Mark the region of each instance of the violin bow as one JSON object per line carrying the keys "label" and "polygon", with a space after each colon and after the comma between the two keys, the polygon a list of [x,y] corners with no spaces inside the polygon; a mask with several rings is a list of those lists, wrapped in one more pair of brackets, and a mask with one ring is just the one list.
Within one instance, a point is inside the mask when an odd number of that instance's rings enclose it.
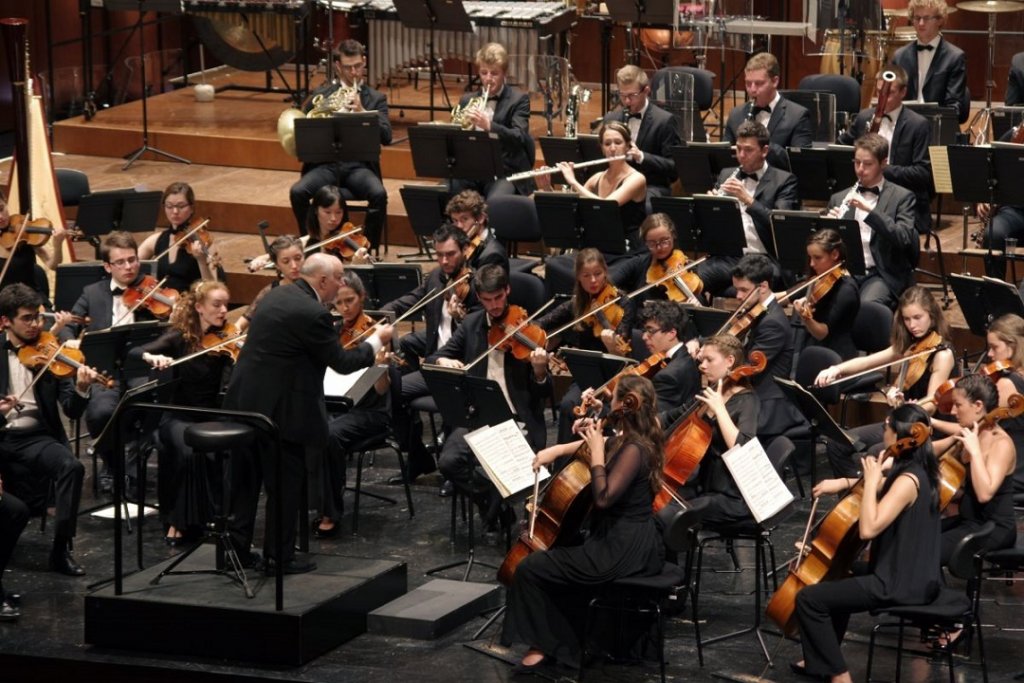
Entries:
{"label": "violin bow", "polygon": [[160,289],[161,289],[169,277],[165,276],[148,292],[143,296],[116,321],[111,324],[111,328],[115,327],[123,320],[133,313],[149,299]]}
{"label": "violin bow", "polygon": [[743,300],[737,308],[719,329],[716,333],[716,335],[725,333],[739,316],[747,312],[752,306],[747,305],[758,291],[755,287]]}
{"label": "violin bow", "polygon": [[695,261],[691,261],[684,266],[673,270],[673,271],[654,281],[646,284],[635,290],[624,295],[627,298],[632,298],[661,284],[675,277],[682,275],[709,258],[705,256]]}
{"label": "violin bow", "polygon": [[806,288],[811,287],[826,276],[838,269],[843,267],[844,263],[840,262],[830,268],[822,273],[792,287],[776,297],[776,300],[781,303],[787,300],[795,294]]}
{"label": "violin bow", "polygon": [[402,315],[397,318],[392,324],[397,324],[410,316],[425,306],[432,301],[454,288],[472,275],[468,272],[448,284],[440,290],[433,289],[422,299],[411,307]]}
{"label": "violin bow", "polygon": [[554,337],[571,328],[582,321],[593,316],[609,307],[618,303],[621,298],[627,295],[620,295],[601,305],[592,309],[551,333],[548,334],[549,339]]}
{"label": "violin bow", "polygon": [[917,358],[934,353],[940,349],[937,348],[931,348],[882,364],[878,366],[866,369],[848,376],[840,377],[823,386],[830,386],[851,380],[902,363],[906,363]]}
{"label": "violin bow", "polygon": [[206,226],[210,221],[209,217],[202,221],[196,226],[187,231],[183,236],[170,244],[167,249],[155,256],[153,260],[158,261],[168,254],[173,249],[186,241],[194,234]]}
{"label": "violin bow", "polygon": [[553,304],[556,299],[552,298],[538,309],[537,311],[505,335],[501,340],[489,347],[481,354],[469,364],[465,366],[465,370],[469,370],[496,348],[513,336],[527,325],[545,310]]}
{"label": "violin bow", "polygon": [[23,218],[22,222],[15,237],[14,245],[11,250],[9,255],[0,271],[0,284],[1,286],[13,259],[13,255],[16,248],[27,227],[29,214],[26,213]]}
{"label": "violin bow", "polygon": [[192,353],[174,360],[165,367],[164,369],[176,366],[206,354],[243,340],[247,337],[247,333],[243,333],[224,340],[207,348]]}
{"label": "violin bow", "polygon": [[[327,238],[304,248],[303,253],[308,254],[326,245],[339,241],[363,231],[363,227],[359,226],[352,229]],[[272,267],[274,264],[267,264]]]}
{"label": "violin bow", "polygon": [[806,553],[807,542],[811,529],[817,506],[820,500],[820,496],[816,496],[813,500],[801,542],[797,558],[794,566],[791,572],[796,572],[799,568]]}
{"label": "violin bow", "polygon": [[528,534],[531,541],[534,537],[535,524],[537,514],[539,491],[539,469],[535,473],[533,488],[533,503],[531,507],[530,515],[529,530]]}

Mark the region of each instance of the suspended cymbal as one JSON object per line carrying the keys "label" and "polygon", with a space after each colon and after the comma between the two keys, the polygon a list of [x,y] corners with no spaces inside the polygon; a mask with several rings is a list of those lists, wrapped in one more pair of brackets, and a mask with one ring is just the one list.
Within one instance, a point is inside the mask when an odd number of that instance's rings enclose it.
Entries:
{"label": "suspended cymbal", "polygon": [[[906,17],[907,13],[907,9],[905,7],[901,8],[883,7],[883,16],[888,17]],[[957,12],[957,6],[949,6],[947,9],[947,15]]]}
{"label": "suspended cymbal", "polygon": [[1015,0],[966,0],[968,1],[958,3],[957,7],[966,11],[988,13],[1002,13],[1015,12],[1024,10],[1024,2],[1020,2]]}

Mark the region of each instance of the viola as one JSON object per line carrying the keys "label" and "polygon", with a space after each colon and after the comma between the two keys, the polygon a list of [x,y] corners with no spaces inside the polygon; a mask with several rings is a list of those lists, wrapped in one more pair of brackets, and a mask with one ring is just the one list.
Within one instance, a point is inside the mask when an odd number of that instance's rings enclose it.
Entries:
{"label": "viola", "polygon": [[232,362],[237,362],[241,349],[241,340],[228,344],[224,343],[241,335],[233,323],[228,322],[223,327],[218,330],[211,330],[205,333],[200,340],[200,345],[202,349],[213,355],[225,355],[231,358]]}
{"label": "viola", "polygon": [[944,341],[937,331],[933,331],[913,344],[906,352],[906,356],[918,355],[905,363],[901,369],[896,385],[903,391],[907,391],[919,381],[927,369],[931,354],[926,352],[938,350]]}
{"label": "viola", "polygon": [[[663,467],[663,480],[665,484],[655,498],[654,508],[657,512],[673,500],[671,492],[677,490],[686,483],[703,458],[712,439],[712,427],[704,418],[708,410],[707,404],[694,400],[690,408],[679,417],[668,430],[664,448],[665,459]],[[723,390],[730,385],[763,372],[767,364],[767,358],[763,352],[756,350],[750,353],[748,363],[736,367],[723,379],[722,386]]]}
{"label": "viola", "polygon": [[132,309],[139,305],[145,308],[155,317],[162,320],[167,320],[179,296],[178,292],[174,289],[158,286],[162,284],[150,275],[146,275],[138,282],[125,288],[122,299],[125,305]]}
{"label": "viola", "polygon": [[470,262],[483,241],[482,230],[478,225],[475,224],[470,234],[470,238],[466,245],[463,248],[463,253],[466,263]]}
{"label": "viola", "polygon": [[[621,297],[613,285],[606,283],[603,289],[594,297],[588,310],[588,314],[584,318],[584,323],[589,325],[595,337],[600,338],[603,331],[608,330],[615,331],[625,315],[624,308],[618,303],[614,303]],[[628,341],[621,339],[616,333],[615,338],[616,350],[622,355],[628,354],[631,350],[631,346]],[[589,317],[590,323],[585,322]]]}
{"label": "viola", "polygon": [[[510,304],[502,318],[493,321],[488,331],[488,346],[512,353],[517,360],[527,361],[536,348],[546,348],[547,334],[540,326],[529,322],[529,314],[521,307]],[[549,366],[554,370],[568,373],[568,369],[563,360],[553,355],[548,355]]]}
{"label": "viola", "polygon": [[754,301],[755,288],[747,297],[717,333],[731,335],[741,339],[767,311],[767,307],[759,301]]}
{"label": "viola", "polygon": [[53,225],[51,221],[45,218],[26,220],[25,216],[21,214],[11,215],[7,227],[0,229],[0,246],[9,251],[13,251],[19,243],[23,242],[33,247],[43,246],[53,234]]}
{"label": "viola", "polygon": [[[72,377],[84,364],[84,356],[80,350],[63,346],[54,334],[43,331],[34,344],[25,344],[18,351],[18,358],[21,363],[32,370],[46,369],[59,378]],[[115,383],[113,379],[106,375],[99,373],[93,381],[108,388],[113,388]]]}
{"label": "viola", "polygon": [[619,380],[623,377],[631,375],[644,377],[650,379],[660,370],[668,364],[668,359],[664,353],[654,353],[643,362],[623,369],[594,391],[590,398],[583,400],[580,405],[573,408],[573,413],[578,417],[586,416],[594,405],[596,400],[603,400],[610,398]]}
{"label": "viola", "polygon": [[368,251],[371,247],[370,240],[349,221],[328,235],[328,239],[337,235],[342,235],[337,240],[328,242],[326,239],[322,248],[327,252],[333,253],[346,262],[351,261],[360,249]]}
{"label": "viola", "polygon": [[648,269],[646,278],[648,282],[663,280],[668,284],[665,288],[669,299],[673,301],[689,303],[700,303],[698,296],[703,290],[703,283],[697,274],[691,271],[683,272],[673,275],[674,272],[679,271],[686,267],[688,260],[683,250],[675,249],[669,257],[663,261],[652,260],[652,264]]}
{"label": "viola", "polygon": [[805,299],[805,305],[812,309],[825,297],[841,279],[849,274],[845,269],[840,267],[826,271],[821,279],[814,283]]}
{"label": "viola", "polygon": [[[824,581],[842,578],[849,574],[851,566],[863,548],[864,542],[860,539],[858,526],[861,503],[863,496],[863,478],[849,492],[820,522],[815,539],[804,547],[785,581],[772,596],[766,608],[766,615],[788,635],[794,635],[799,627],[795,618],[795,596],[803,587]],[[885,450],[881,457],[880,462],[920,446],[928,440],[930,433],[929,427],[921,423],[916,423],[911,426],[911,435],[897,440]]]}

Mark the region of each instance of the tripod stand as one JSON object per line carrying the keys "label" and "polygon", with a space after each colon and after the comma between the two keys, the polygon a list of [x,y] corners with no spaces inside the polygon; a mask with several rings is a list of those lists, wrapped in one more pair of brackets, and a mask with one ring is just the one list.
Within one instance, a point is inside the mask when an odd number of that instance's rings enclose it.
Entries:
{"label": "tripod stand", "polygon": [[985,144],[991,140],[992,104],[992,95],[994,87],[993,70],[995,55],[996,13],[1024,11],[1024,4],[975,2],[968,2],[958,4],[959,9],[988,13],[987,44],[988,48],[986,70],[986,106],[975,114],[968,127],[971,135],[971,145],[977,145]]}
{"label": "tripod stand", "polygon": [[106,3],[108,9],[130,9],[134,7],[138,12],[138,18],[133,31],[138,33],[139,39],[141,81],[142,93],[142,146],[124,156],[128,160],[121,170],[127,170],[147,152],[186,164],[191,164],[189,160],[149,145],[148,138],[148,89],[146,69],[145,40],[143,29],[145,11],[181,12],[181,3],[173,0],[133,0],[129,2],[118,0],[113,0]]}

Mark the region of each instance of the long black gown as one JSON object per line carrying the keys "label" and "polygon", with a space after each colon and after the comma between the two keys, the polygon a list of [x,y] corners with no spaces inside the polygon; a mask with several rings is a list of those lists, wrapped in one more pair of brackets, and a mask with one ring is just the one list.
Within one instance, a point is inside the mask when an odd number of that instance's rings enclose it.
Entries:
{"label": "long black gown", "polygon": [[[664,547],[652,514],[653,495],[650,484],[647,452],[637,442],[625,442],[608,460],[607,470],[597,467],[591,469],[594,504],[590,525],[591,533],[581,545],[558,547],[529,555],[517,568],[508,595],[502,642],[509,644],[515,642],[528,644],[565,663],[578,662],[580,644],[576,625],[571,617],[575,597],[589,586],[600,585],[621,577],[655,575],[664,565]],[[609,441],[609,451],[616,445]]]}

